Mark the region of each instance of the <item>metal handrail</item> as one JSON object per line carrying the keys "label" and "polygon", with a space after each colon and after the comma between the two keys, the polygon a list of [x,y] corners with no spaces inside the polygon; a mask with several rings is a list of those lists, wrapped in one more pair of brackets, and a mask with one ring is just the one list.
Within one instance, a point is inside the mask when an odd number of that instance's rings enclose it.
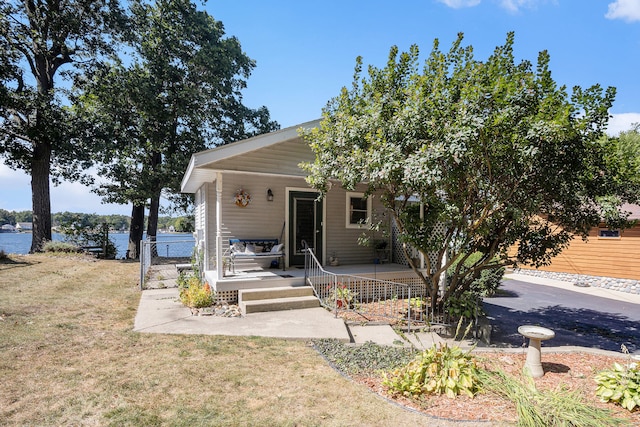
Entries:
{"label": "metal handrail", "polygon": [[355,275],[334,273],[324,269],[316,257],[312,248],[305,247],[305,282],[312,287],[322,306],[332,310],[337,318],[339,312],[353,312],[370,320],[387,319],[406,322],[409,332],[413,324],[426,324],[428,319],[424,296],[423,287],[418,285],[414,286],[402,283]]}

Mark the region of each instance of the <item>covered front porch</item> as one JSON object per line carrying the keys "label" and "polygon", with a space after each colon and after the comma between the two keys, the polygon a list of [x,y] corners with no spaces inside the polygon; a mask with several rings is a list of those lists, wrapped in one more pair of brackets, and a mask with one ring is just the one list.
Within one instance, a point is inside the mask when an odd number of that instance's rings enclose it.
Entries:
{"label": "covered front porch", "polygon": [[[216,291],[218,298],[236,302],[238,298],[238,291],[248,289],[264,289],[268,288],[304,286],[305,271],[304,267],[292,267],[285,270],[278,268],[263,268],[257,265],[253,265],[243,269],[238,269],[234,272],[225,271],[222,277],[218,277],[218,270],[205,270],[205,279]],[[375,263],[332,266],[325,266],[326,271],[339,275],[359,276],[373,279],[405,282],[409,278],[416,278],[415,273],[408,266],[392,263],[377,264]]]}

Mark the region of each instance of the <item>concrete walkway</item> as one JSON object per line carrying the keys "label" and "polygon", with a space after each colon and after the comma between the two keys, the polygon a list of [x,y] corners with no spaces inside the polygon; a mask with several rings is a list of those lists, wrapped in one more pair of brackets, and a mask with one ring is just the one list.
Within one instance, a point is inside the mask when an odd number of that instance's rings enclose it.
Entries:
{"label": "concrete walkway", "polygon": [[299,340],[332,339],[359,344],[371,341],[381,345],[408,347],[413,346],[419,349],[429,348],[436,342],[445,341],[433,332],[408,333],[400,336],[388,325],[380,325],[346,324],[343,319],[337,318],[330,312],[323,308],[316,308],[286,311],[254,313],[241,317],[195,316],[179,300],[177,287],[165,289],[151,289],[143,291],[135,319],[134,331],[144,333],[191,334],[234,336],[257,336]]}
{"label": "concrete walkway", "polygon": [[193,316],[190,310],[180,302],[177,288],[153,289],[143,291],[133,329],[138,332],[153,333],[219,335],[238,336],[259,336],[289,339],[311,339],[334,338],[347,342],[351,341],[342,319],[336,318],[330,313],[322,308],[260,313],[255,313],[242,317],[198,316]]}
{"label": "concrete walkway", "polygon": [[[303,340],[332,338],[347,342],[363,343],[371,341],[380,345],[395,346],[412,346],[418,349],[431,348],[434,344],[448,341],[433,332],[415,332],[399,335],[388,325],[377,325],[347,324],[323,308],[261,313],[253,313],[243,317],[192,316],[190,310],[182,305],[179,301],[177,288],[151,289],[143,291],[135,321],[134,330],[143,333],[220,335],[233,336],[257,336]],[[640,304],[640,296],[595,288],[578,288],[569,283],[522,275],[510,275],[511,279],[558,287],[577,292],[588,293],[603,298]],[[495,424],[478,421],[457,421],[427,417],[424,422],[431,426],[486,426]],[[620,353],[574,346],[554,347],[545,346],[546,352],[584,352],[620,356]],[[525,352],[524,348],[492,348],[477,346],[474,351],[478,352],[489,351],[493,352],[520,353]],[[455,342],[462,348],[473,345],[469,342]]]}
{"label": "concrete walkway", "polygon": [[[329,338],[337,339],[346,342],[363,343],[371,341],[381,345],[394,346],[412,346],[419,349],[431,348],[434,344],[448,341],[433,332],[415,332],[399,335],[388,325],[346,324],[341,318],[337,318],[330,312],[322,308],[259,313],[254,313],[241,317],[193,316],[190,310],[179,303],[177,287],[164,289],[151,289],[143,291],[138,310],[135,319],[134,330],[144,333],[192,334],[239,336],[258,336],[289,339],[307,340]],[[531,283],[562,288],[574,292],[587,293],[598,297],[640,304],[640,295],[633,295],[594,287],[586,288],[577,287],[567,282],[524,275],[512,274],[504,277]],[[566,351],[568,348],[548,346],[548,350]],[[462,347],[471,346],[471,342],[456,343]],[[501,349],[505,351],[523,351],[517,349]],[[476,350],[483,351],[482,344]]]}

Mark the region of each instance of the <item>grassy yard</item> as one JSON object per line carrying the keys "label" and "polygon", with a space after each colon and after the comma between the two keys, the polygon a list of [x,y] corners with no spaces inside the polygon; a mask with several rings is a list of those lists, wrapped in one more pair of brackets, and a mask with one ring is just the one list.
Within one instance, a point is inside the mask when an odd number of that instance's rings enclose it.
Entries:
{"label": "grassy yard", "polygon": [[140,296],[138,281],[139,267],[138,263],[43,255],[13,256],[0,262],[0,425],[58,426],[63,425],[133,425],[208,426],[213,425],[264,426],[365,425],[376,426],[399,425],[448,425],[444,421],[429,419],[391,404],[335,372],[308,343],[251,337],[181,336],[132,333],[133,321]]}

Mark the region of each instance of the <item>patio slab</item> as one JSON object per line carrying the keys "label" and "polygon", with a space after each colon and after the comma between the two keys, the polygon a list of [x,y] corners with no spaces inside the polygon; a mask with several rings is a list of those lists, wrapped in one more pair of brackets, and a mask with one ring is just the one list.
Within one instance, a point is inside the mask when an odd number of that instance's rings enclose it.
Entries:
{"label": "patio slab", "polygon": [[348,327],[355,343],[359,344],[363,344],[367,342],[372,342],[381,345],[396,347],[410,347],[412,344],[406,341],[396,333],[390,325],[360,325],[350,324]]}
{"label": "patio slab", "polygon": [[299,340],[330,338],[336,339],[346,342],[350,341],[349,333],[343,320],[335,317],[323,308],[317,308],[249,314],[243,317],[193,316],[190,310],[179,302],[177,288],[168,289],[151,289],[143,291],[134,323],[134,331],[146,333],[221,335],[232,336],[258,336]]}

